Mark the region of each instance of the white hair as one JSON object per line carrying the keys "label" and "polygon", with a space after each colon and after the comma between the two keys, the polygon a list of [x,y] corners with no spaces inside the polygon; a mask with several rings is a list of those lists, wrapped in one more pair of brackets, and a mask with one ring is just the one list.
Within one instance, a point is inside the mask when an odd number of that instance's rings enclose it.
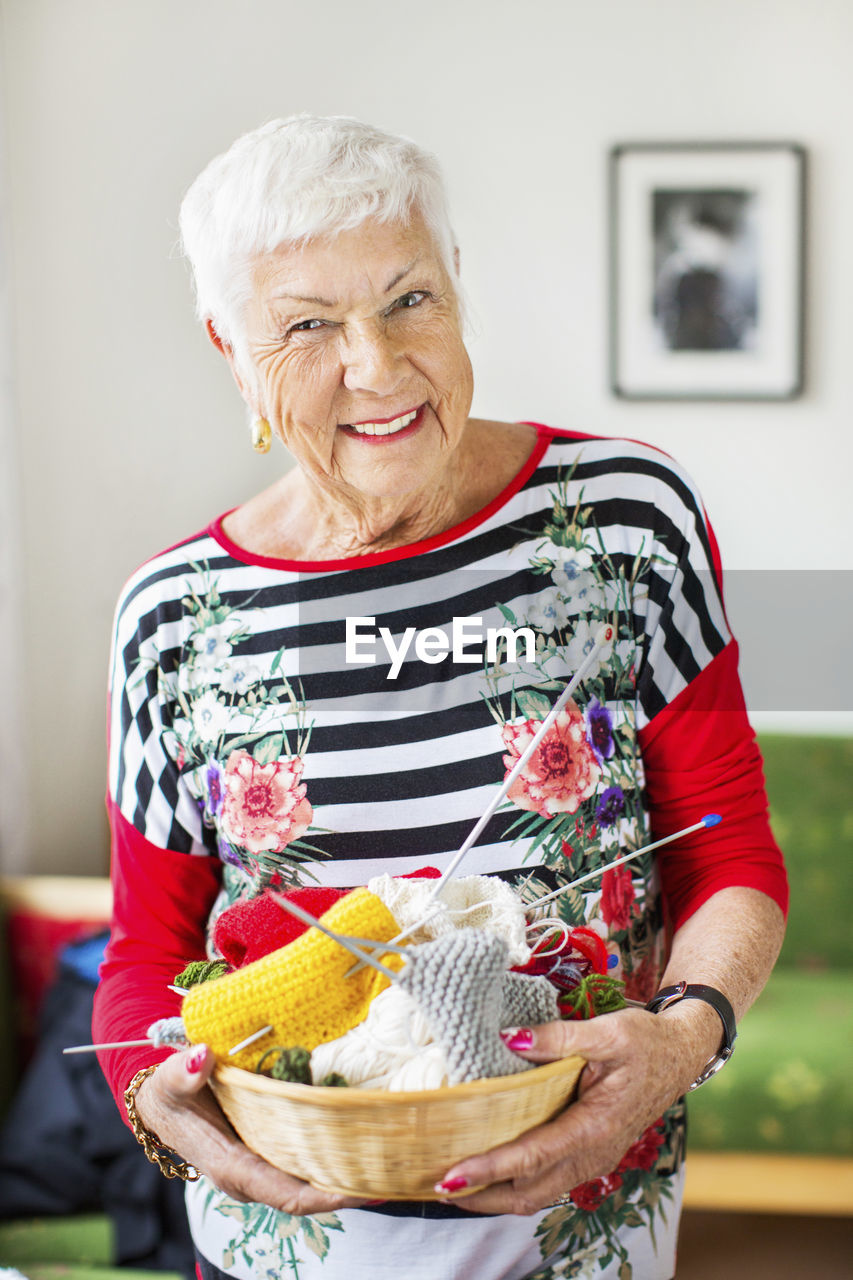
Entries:
{"label": "white hair", "polygon": [[442,174],[434,156],[406,137],[390,134],[346,116],[319,117],[303,114],[273,121],[237,139],[227,151],[213,159],[190,187],[180,207],[181,244],[193,270],[198,318],[210,320],[220,339],[232,347],[239,360],[242,354],[242,315],[251,295],[251,260],[284,244],[300,244],[314,237],[352,229],[371,217],[383,222],[407,222],[417,210],[432,234],[451,281],[455,279],[453,263],[455,241],[449,220]]}

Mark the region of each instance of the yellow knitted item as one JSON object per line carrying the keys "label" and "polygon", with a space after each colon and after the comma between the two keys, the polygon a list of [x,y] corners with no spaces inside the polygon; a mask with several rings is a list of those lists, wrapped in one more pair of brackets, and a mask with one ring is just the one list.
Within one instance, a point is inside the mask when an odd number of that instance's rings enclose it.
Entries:
{"label": "yellow knitted item", "polygon": [[[209,1044],[219,1061],[252,1070],[263,1053],[273,1045],[301,1046],[309,1050],[324,1042],[338,1038],[365,1019],[371,1001],[391,983],[387,977],[368,965],[347,979],[344,975],[356,962],[350,952],[312,926],[291,943],[230,974],[192,987],[183,1000],[182,1015],[189,1042]],[[361,887],[334,904],[322,917],[322,923],[339,934],[389,941],[399,933],[399,924],[378,897]],[[273,1031],[231,1057],[229,1050],[268,1023]],[[395,972],[403,964],[402,956],[374,952],[374,956]]]}

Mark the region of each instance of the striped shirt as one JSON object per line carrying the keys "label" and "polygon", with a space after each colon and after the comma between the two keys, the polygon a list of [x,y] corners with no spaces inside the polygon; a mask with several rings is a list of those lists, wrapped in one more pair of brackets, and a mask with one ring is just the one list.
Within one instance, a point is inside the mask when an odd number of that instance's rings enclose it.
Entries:
{"label": "striped shirt", "polygon": [[[498,874],[525,887],[528,899],[596,870],[602,875],[556,901],[567,924],[592,926],[604,940],[629,994],[645,1001],[657,988],[664,961],[664,912],[677,923],[725,884],[751,884],[780,897],[778,855],[767,830],[761,779],[736,680],[736,651],[725,620],[715,546],[693,483],[669,458],[646,445],[538,428],[538,444],[516,479],[475,517],[424,542],[345,561],[297,562],[254,556],[230,542],[220,521],[141,566],[125,588],[116,614],[111,683],[110,787],[119,906],[96,1014],[104,1039],[136,1034],[121,993],[134,981],[138,1008],[168,1014],[161,987],[170,962],[230,903],[277,878],[287,884],[358,885],[376,875],[446,867],[498,790],[505,774],[606,626],[612,628],[572,699],[466,857],[458,874]],[[316,1274],[328,1279],[414,1274],[405,1225],[441,1219],[431,1275],[465,1275],[461,1240],[470,1238],[472,1220],[459,1209],[403,1205],[371,1213],[390,1269],[379,1273],[375,1247],[361,1256],[366,1211],[342,1211],[343,1235],[326,1236]],[[656,1160],[634,1167],[631,1202],[641,1209],[616,1224],[620,1242],[648,1277],[671,1275],[683,1118],[677,1108],[664,1120]],[[478,1279],[550,1275],[554,1260],[572,1256],[572,1215],[586,1215],[588,1204],[556,1210],[567,1220],[553,1259],[541,1253],[536,1229],[549,1210],[526,1220],[479,1219]],[[190,1193],[190,1215],[199,1250],[233,1276],[252,1277],[251,1250],[268,1247],[263,1230],[247,1218],[241,1264],[233,1248],[234,1209],[217,1217],[213,1188],[203,1180]],[[643,856],[617,872],[606,869],[620,854],[730,803],[753,828],[685,841],[677,861]],[[725,714],[713,744],[678,727],[699,702]],[[118,1093],[135,1070],[160,1056],[144,1050],[117,1056],[106,1068]],[[719,756],[746,761],[735,796]],[[181,888],[164,889],[159,858]],[[668,1229],[656,1207],[668,1200]],[[650,1270],[656,1234],[660,1266]]]}

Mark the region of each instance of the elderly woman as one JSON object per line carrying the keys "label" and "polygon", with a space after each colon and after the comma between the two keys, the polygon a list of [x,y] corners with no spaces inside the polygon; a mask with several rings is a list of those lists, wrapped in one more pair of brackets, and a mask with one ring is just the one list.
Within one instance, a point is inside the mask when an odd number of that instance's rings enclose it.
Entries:
{"label": "elderly woman", "polygon": [[[155,1135],[202,1175],[188,1186],[188,1210],[202,1276],[413,1277],[507,1280],[589,1274],[666,1280],[672,1275],[682,1172],[685,1092],[729,1055],[735,1023],[761,989],[781,944],[785,875],[767,824],[760,761],[738,688],[736,651],[722,607],[716,548],[692,483],[664,454],[636,443],[471,416],[472,372],[462,333],[457,253],[435,160],[414,144],[348,119],[298,117],[265,125],[212,162],[189,191],[182,209],[182,238],[195,275],[199,314],[248,407],[256,449],[284,446],[294,462],[253,498],[140,568],[118,606],[114,644],[110,785],[116,917],[96,1006],[97,1039],[130,1039],[181,1004],[167,988],[188,959],[202,957],[219,913],[271,883],[351,887],[378,875],[446,866],[602,627],[614,628],[570,702],[469,854],[465,872],[497,874],[534,897],[597,868],[602,876],[556,901],[566,922],[588,928],[625,984],[630,1007],[595,1019],[504,1029],[505,1043],[534,1064],[577,1052],[587,1058],[578,1101],[551,1123],[446,1170],[438,1202],[369,1204],[325,1193],[270,1166],[239,1142],[207,1089],[214,1056],[204,1045],[177,1052],[138,1047],[102,1055],[119,1104],[128,1085],[137,1136]],[[620,854],[696,821],[709,810],[723,814],[722,825],[615,869]]]}

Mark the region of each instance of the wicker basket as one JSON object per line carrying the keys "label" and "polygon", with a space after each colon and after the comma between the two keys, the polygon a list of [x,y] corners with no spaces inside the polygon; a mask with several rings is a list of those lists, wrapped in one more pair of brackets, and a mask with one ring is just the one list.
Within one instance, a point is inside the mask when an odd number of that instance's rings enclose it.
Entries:
{"label": "wicker basket", "polygon": [[435,1090],[407,1092],[318,1087],[282,1082],[232,1066],[217,1065],[210,1083],[220,1105],[247,1146],[275,1166],[326,1191],[386,1200],[436,1200],[434,1186],[457,1161],[493,1148],[556,1116],[572,1099],[585,1059],[575,1056],[513,1075],[480,1080]]}

